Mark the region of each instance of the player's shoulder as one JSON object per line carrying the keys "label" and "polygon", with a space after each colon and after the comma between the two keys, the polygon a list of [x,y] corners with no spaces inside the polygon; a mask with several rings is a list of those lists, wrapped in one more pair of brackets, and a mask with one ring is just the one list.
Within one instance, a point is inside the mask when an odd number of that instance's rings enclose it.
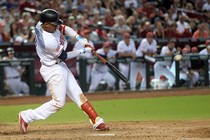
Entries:
{"label": "player's shoulder", "polygon": [[204,55],[208,54],[208,53],[207,49],[204,49],[200,51],[199,54],[206,54]]}
{"label": "player's shoulder", "polygon": [[6,56],[1,59],[3,60],[8,60],[8,57]]}
{"label": "player's shoulder", "polygon": [[122,39],[120,42],[119,40],[117,47],[121,47],[125,46],[125,43]]}

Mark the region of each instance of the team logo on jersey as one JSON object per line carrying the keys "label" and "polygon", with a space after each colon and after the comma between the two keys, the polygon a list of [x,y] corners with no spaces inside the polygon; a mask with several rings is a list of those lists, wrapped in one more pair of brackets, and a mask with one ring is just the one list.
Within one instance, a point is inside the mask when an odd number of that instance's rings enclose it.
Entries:
{"label": "team logo on jersey", "polygon": [[64,45],[65,41],[65,38],[62,34],[60,37],[60,45]]}

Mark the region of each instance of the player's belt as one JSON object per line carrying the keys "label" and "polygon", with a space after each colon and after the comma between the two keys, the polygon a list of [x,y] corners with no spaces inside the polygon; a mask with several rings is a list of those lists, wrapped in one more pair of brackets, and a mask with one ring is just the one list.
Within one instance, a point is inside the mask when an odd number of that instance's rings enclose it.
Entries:
{"label": "player's belt", "polygon": [[60,63],[62,61],[57,61],[57,62],[51,65],[48,65],[43,62],[41,62],[41,64],[47,66],[47,67],[51,67],[52,66]]}
{"label": "player's belt", "polygon": [[13,77],[7,77],[7,79],[18,79],[19,77],[20,76],[17,76]]}

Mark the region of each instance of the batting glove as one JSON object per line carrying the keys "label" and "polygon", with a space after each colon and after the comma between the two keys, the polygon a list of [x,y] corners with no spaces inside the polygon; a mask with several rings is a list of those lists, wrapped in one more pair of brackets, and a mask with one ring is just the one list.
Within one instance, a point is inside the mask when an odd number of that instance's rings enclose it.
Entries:
{"label": "batting glove", "polygon": [[88,52],[89,53],[93,53],[94,51],[95,50],[91,47],[86,47],[81,49],[81,53],[85,53]]}

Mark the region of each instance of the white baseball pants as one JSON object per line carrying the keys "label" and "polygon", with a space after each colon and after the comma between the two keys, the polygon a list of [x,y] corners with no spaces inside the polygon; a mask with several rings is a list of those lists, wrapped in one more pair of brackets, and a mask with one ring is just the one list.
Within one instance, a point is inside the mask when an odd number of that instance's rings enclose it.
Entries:
{"label": "white baseball pants", "polygon": [[22,112],[22,116],[25,122],[28,123],[32,122],[35,120],[42,120],[48,118],[48,117],[56,112],[64,106],[66,99],[66,95],[68,95],[78,106],[79,108],[87,100],[82,93],[81,89],[77,83],[73,75],[68,68],[65,63],[61,62],[61,63],[53,65],[54,66],[49,67],[42,65],[41,69],[40,70],[41,74],[46,82],[47,82],[48,89],[52,96],[52,100],[48,102],[33,110],[31,109]]}
{"label": "white baseball pants", "polygon": [[145,63],[140,63],[142,62],[136,63],[138,62],[133,62],[131,63],[130,74],[130,86],[131,90],[135,90],[136,88],[136,80],[138,72],[140,71],[140,73],[142,77],[141,86],[140,85],[140,90],[145,90],[146,88],[146,67]]}

